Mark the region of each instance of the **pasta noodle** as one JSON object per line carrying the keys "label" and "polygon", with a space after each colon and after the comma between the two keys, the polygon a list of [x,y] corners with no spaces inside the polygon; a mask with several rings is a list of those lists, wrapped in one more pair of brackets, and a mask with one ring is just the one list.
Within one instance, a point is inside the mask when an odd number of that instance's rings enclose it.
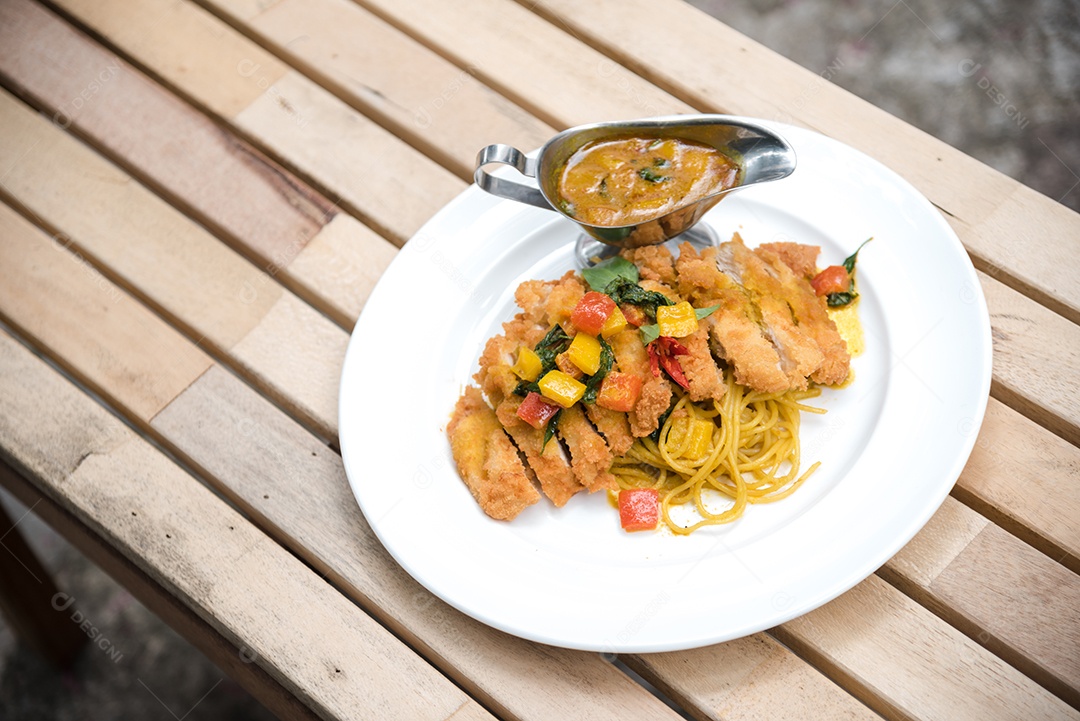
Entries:
{"label": "pasta noodle", "polygon": [[[738,385],[729,370],[725,375],[727,391],[720,401],[693,402],[683,393],[655,437],[638,438],[626,454],[616,459],[611,469],[621,489],[657,488],[661,499],[662,520],[673,533],[686,535],[703,526],[728,523],[740,517],[748,504],[773,502],[789,496],[819,467],[816,462],[800,475],[800,412],[825,413],[823,409],[805,405],[803,401],[820,395],[820,389],[813,386],[804,391],[792,390],[777,394],[763,394]],[[687,525],[674,520],[672,510],[683,506],[697,520]],[[730,499],[730,506],[718,510],[716,499],[712,491]]]}

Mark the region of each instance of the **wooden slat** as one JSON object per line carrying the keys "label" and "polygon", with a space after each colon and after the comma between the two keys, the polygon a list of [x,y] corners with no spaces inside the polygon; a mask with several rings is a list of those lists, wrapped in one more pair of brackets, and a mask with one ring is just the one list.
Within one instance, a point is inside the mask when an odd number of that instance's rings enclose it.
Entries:
{"label": "wooden slat", "polygon": [[853,696],[837,692],[836,685],[769,635],[762,633],[717,645],[686,651],[629,657],[624,660],[637,672],[684,706],[695,710],[695,718],[740,721],[786,717],[794,713],[802,721],[837,721],[880,718],[877,714]]}
{"label": "wooden slat", "polygon": [[1080,487],[1075,481],[1080,467],[1080,449],[1046,431],[995,399],[990,399],[983,425],[969,460],[952,494],[1017,536],[1022,538],[1076,573],[1080,573]]}
{"label": "wooden slat", "polygon": [[[87,382],[108,392],[112,401],[130,408],[136,416],[148,420],[207,369],[212,359],[183,339],[179,333],[142,307],[123,302],[123,293],[88,263],[39,231],[7,206],[0,205],[0,306],[10,325],[37,329],[39,342],[65,366],[80,365]],[[130,359],[110,349],[144,345],[156,352]],[[93,333],[87,336],[85,323],[88,315],[94,317]],[[80,314],[57,313],[57,308],[79,308]],[[82,364],[88,356],[95,360],[90,364]]]}
{"label": "wooden slat", "polygon": [[[257,664],[324,718],[381,717],[391,711],[409,718],[447,719],[460,709],[475,703],[343,596],[166,457],[4,333],[0,337],[0,452],[8,463],[124,555],[233,643],[251,650]],[[318,643],[311,643],[310,629],[318,629]]]}
{"label": "wooden slat", "polygon": [[649,83],[606,56],[595,51],[521,7],[505,0],[462,0],[452,3],[424,0],[401,3],[390,0],[360,0],[360,4],[462,66],[473,69],[477,77],[557,129],[584,123],[624,118],[652,116],[694,111],[689,105]]}
{"label": "wooden slat", "polygon": [[491,142],[507,143],[526,150],[538,147],[555,133],[552,128],[476,80],[468,68],[459,68],[348,0],[287,0],[268,6],[255,0],[214,0],[202,4],[231,20],[233,24],[313,79],[470,183],[477,151]]}
{"label": "wooden slat", "polygon": [[[315,721],[318,717],[257,664],[251,663],[250,648],[238,648],[174,597],[165,591],[145,573],[114,549],[75,517],[50,499],[5,463],[0,462],[0,485],[13,494],[97,566],[106,572],[151,611],[182,636],[279,718],[302,721]],[[76,630],[85,642],[87,638],[82,630]],[[51,599],[47,599],[44,605],[49,608]],[[68,616],[68,624],[77,629]]]}
{"label": "wooden slat", "polygon": [[[530,6],[564,28],[698,108],[798,123],[851,144],[901,174],[942,210],[981,268],[1075,322],[1080,322],[1080,279],[1073,271],[1080,248],[1080,215],[994,170],[762,46],[685,3],[674,0],[606,0],[584,4],[568,0],[547,0]],[[663,17],[663,23],[640,23],[640,17]],[[393,0],[364,0],[385,6]]]}
{"label": "wooden slat", "polygon": [[880,574],[933,610],[953,625],[967,630],[973,638],[1076,707],[1080,707],[1080,621],[1080,577],[1009,534],[957,501],[949,498],[920,534],[884,567]]}
{"label": "wooden slat", "polygon": [[131,59],[196,105],[238,129],[248,140],[281,162],[386,237],[400,246],[439,208],[465,187],[465,183],[294,70],[211,14],[185,1],[155,0],[62,0],[51,4],[121,48]]}
{"label": "wooden slat", "polygon": [[[336,388],[323,382],[313,384],[309,378],[337,377],[348,338],[346,333],[137,182],[7,94],[0,91],[0,120],[6,131],[0,138],[0,165],[5,173],[1,193],[8,194],[38,221],[58,233],[113,276],[153,304],[201,346],[219,355],[225,353],[256,383],[326,437],[336,437]],[[282,331],[291,342],[280,345],[274,335]],[[157,380],[151,372],[147,380],[151,387]]]}
{"label": "wooden slat", "polygon": [[[1080,445],[1080,385],[1077,381],[1077,371],[1080,367],[1080,327],[984,274],[980,275],[990,313],[994,344],[994,395],[1030,418],[1076,445]],[[1007,341],[1021,337],[1023,341],[1014,345]]]}
{"label": "wooden slat", "polygon": [[988,718],[1079,719],[1080,714],[979,645],[876,576],[871,576],[853,589],[820,608],[773,630],[780,640],[825,669],[862,700],[888,718],[940,719],[951,721],[976,721]]}
{"label": "wooden slat", "polygon": [[222,128],[40,5],[29,0],[11,0],[0,5],[0,79],[61,125],[87,138],[127,170],[206,226],[343,326],[350,327],[375,281],[392,256],[391,245],[251,146]]}

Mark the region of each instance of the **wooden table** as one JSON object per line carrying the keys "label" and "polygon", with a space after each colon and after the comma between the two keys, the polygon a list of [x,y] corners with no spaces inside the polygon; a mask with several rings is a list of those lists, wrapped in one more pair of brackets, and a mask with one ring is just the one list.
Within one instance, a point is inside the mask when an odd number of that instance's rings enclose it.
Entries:
{"label": "wooden table", "polygon": [[[1,0],[0,15],[0,448],[2,483],[283,718],[534,719],[662,719],[680,716],[623,669],[633,669],[694,718],[1064,719],[1080,715],[1080,283],[1080,216],[802,69],[677,0],[549,0],[532,7],[507,0],[197,0]],[[474,622],[427,593],[395,564],[373,536],[350,493],[336,446],[337,386],[350,329],[379,275],[421,223],[468,185],[475,151],[491,141],[535,148],[558,129],[583,122],[691,111],[729,112],[804,125],[854,146],[899,172],[938,207],[970,251],[989,303],[995,344],[992,397],[974,453],[950,496],[922,533],[875,574],[825,607],[762,634],[693,651],[608,658],[527,643]],[[26,637],[59,659],[71,651],[68,619],[24,557],[17,566],[4,559],[5,607]],[[18,548],[8,521],[4,548]]]}

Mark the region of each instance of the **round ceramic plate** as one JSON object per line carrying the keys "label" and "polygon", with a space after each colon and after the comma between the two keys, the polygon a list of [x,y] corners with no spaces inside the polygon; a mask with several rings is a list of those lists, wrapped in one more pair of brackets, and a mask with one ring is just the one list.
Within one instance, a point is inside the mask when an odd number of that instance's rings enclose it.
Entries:
{"label": "round ceramic plate", "polygon": [[742,190],[726,199],[703,218],[726,241],[737,230],[748,245],[785,240],[822,246],[821,265],[838,264],[869,236],[876,238],[859,253],[860,312],[867,350],[853,361],[854,382],[842,390],[826,389],[818,401],[826,415],[803,415],[803,467],[818,459],[822,466],[795,494],[778,503],[753,506],[735,523],[680,537],[667,532],[624,533],[605,494],[578,494],[561,510],[542,500],[511,522],[493,521],[482,512],[455,471],[445,430],[453,405],[474,374],[482,344],[516,313],[513,291],[525,279],[555,279],[574,266],[575,225],[553,213],[496,198],[472,186],[444,208],[408,242],[383,276],[355,326],[344,365],[340,393],[340,442],[349,483],[368,522],[394,558],[422,585],[460,611],[511,634],[552,645],[606,652],[656,652],[700,646],[755,633],[812,610],[857,584],[898,551],[936,511],[965,464],[982,420],[992,375],[989,316],[974,269],[955,234],[927,200],[889,169],[841,143],[799,128],[770,124],[796,148],[799,167],[787,179]]}

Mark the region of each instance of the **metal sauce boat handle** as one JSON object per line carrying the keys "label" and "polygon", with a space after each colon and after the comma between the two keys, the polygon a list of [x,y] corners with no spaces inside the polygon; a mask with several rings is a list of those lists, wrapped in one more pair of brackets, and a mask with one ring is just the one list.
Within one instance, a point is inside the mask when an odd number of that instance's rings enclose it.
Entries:
{"label": "metal sauce boat handle", "polygon": [[516,181],[491,175],[484,170],[484,166],[491,163],[499,163],[514,166],[523,176],[536,178],[537,160],[529,157],[514,147],[503,144],[492,144],[485,147],[478,153],[474,175],[475,182],[482,189],[494,195],[528,204],[549,210],[553,209],[539,189]]}

